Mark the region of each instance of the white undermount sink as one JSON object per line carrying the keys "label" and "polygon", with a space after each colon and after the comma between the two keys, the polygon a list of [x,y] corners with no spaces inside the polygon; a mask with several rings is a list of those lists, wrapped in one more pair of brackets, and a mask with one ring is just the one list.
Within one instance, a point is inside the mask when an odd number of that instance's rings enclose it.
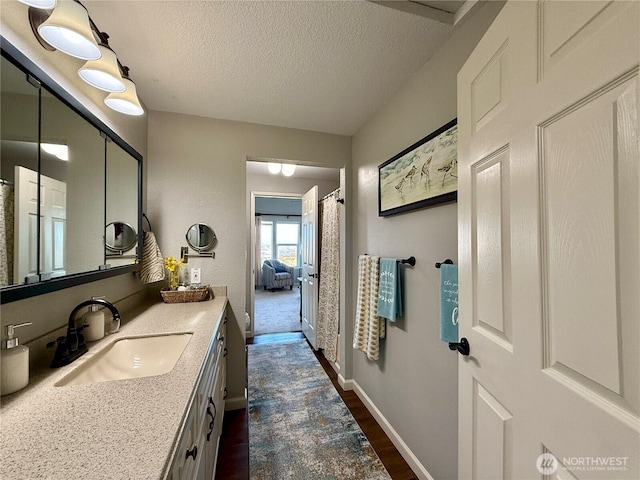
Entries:
{"label": "white undermount sink", "polygon": [[155,376],[170,372],[177,362],[192,336],[192,333],[169,334],[121,338],[106,347],[55,384],[56,387],[90,383],[96,383],[116,380]]}

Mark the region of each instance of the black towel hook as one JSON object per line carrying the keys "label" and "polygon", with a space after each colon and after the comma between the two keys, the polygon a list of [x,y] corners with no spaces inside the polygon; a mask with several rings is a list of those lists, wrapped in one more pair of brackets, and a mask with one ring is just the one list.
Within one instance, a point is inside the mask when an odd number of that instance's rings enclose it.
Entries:
{"label": "black towel hook", "polygon": [[149,227],[149,232],[153,231],[149,220],[146,214],[144,213],[142,213],[142,218],[146,220]]}

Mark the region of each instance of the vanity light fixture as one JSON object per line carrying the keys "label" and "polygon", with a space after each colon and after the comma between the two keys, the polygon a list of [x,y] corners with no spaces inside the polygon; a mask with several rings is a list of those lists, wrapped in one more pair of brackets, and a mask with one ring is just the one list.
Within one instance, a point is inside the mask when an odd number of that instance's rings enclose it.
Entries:
{"label": "vanity light fixture", "polygon": [[297,166],[294,164],[283,164],[282,167],[282,172],[284,176],[289,177],[293,175]]}
{"label": "vanity light fixture", "polygon": [[80,78],[94,87],[109,92],[124,92],[126,89],[118,64],[117,56],[109,46],[101,43],[98,47],[101,53],[101,58],[87,61],[78,71]]}
{"label": "vanity light fixture", "polygon": [[[128,75],[129,68],[122,65],[108,43],[109,36],[100,30],[90,17],[86,8],[79,0],[19,0],[29,6],[29,20],[35,36],[44,48],[51,51],[59,50],[70,55],[87,61],[78,71],[79,77],[92,86],[109,93],[104,101],[107,106],[121,113],[129,115],[142,115],[144,111],[138,98],[135,85]],[[50,13],[35,5],[46,3],[55,7]]]}
{"label": "vanity light fixture", "polygon": [[17,0],[29,6],[31,6],[35,8],[46,9],[51,9],[55,7],[57,2],[55,1],[57,0]]}
{"label": "vanity light fixture", "polygon": [[48,18],[37,27],[38,34],[51,46],[71,56],[86,60],[95,60],[101,58],[101,52],[92,31],[87,10],[82,4],[73,0],[60,0]]}
{"label": "vanity light fixture", "polygon": [[126,89],[122,92],[115,92],[111,93],[105,98],[104,103],[109,107],[114,110],[124,114],[136,116],[142,115],[144,111],[140,103],[136,92],[136,88],[134,82],[130,80],[126,74],[128,71],[125,66],[125,74],[122,79]]}
{"label": "vanity light fixture", "polygon": [[282,164],[274,162],[268,162],[267,166],[268,170],[271,174],[276,174],[280,173],[282,166]]}

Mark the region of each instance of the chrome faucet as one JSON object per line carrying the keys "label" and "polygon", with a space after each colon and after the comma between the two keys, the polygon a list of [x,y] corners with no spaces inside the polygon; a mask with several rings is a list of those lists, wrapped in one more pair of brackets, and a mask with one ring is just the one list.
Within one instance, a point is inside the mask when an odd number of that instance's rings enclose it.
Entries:
{"label": "chrome faucet", "polygon": [[103,299],[94,298],[82,302],[73,309],[69,316],[67,332],[66,336],[58,337],[55,341],[48,344],[47,347],[57,345],[56,351],[51,366],[53,368],[61,367],[71,363],[88,351],[81,331],[84,327],[77,328],[75,316],[79,310],[87,306],[96,304],[101,305],[107,308],[111,311],[114,321],[120,320],[120,314],[114,305]]}

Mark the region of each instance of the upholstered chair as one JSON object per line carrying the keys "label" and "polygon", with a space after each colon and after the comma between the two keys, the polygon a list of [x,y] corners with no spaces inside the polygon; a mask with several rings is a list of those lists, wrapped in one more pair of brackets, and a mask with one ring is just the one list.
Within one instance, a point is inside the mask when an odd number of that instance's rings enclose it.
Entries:
{"label": "upholstered chair", "polygon": [[262,282],[265,290],[269,288],[272,292],[277,288],[283,288],[288,286],[290,290],[293,288],[294,278],[294,267],[285,264],[276,259],[272,259],[268,260],[265,260],[262,267]]}

